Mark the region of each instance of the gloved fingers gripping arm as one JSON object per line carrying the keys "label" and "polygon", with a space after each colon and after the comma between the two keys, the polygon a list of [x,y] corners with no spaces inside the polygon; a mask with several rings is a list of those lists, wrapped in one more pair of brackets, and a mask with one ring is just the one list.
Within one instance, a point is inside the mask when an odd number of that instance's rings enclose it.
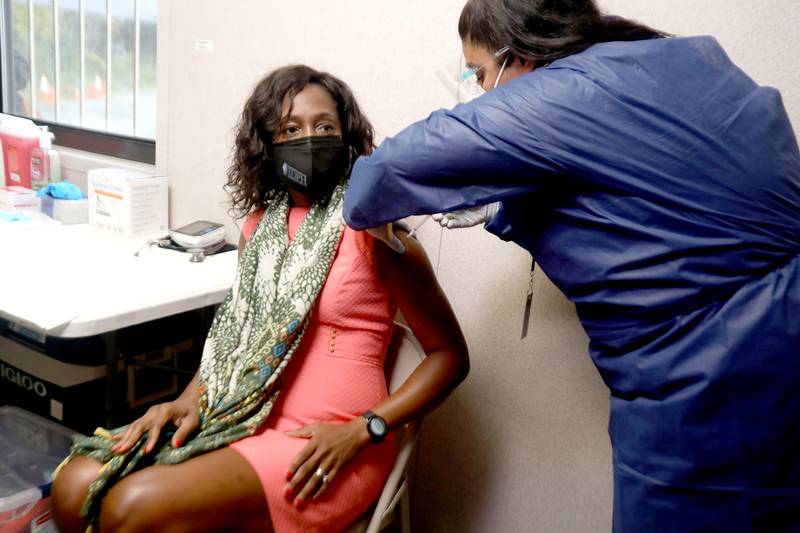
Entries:
{"label": "gloved fingers gripping arm", "polygon": [[495,202],[488,204],[479,206],[455,211],[447,213],[439,213],[432,215],[433,219],[437,221],[443,228],[452,229],[458,229],[470,227],[489,222],[499,210],[500,202]]}

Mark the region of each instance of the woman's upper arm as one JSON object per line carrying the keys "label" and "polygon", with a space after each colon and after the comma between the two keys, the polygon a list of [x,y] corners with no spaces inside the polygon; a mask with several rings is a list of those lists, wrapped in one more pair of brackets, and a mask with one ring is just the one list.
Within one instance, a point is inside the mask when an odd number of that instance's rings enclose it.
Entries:
{"label": "woman's upper arm", "polygon": [[404,242],[407,250],[405,254],[397,254],[381,243],[375,242],[374,254],[380,274],[409,326],[427,355],[440,350],[457,360],[465,376],[468,367],[468,353],[464,337],[451,306],[439,284],[426,253],[420,243],[403,232],[397,232],[398,237]]}

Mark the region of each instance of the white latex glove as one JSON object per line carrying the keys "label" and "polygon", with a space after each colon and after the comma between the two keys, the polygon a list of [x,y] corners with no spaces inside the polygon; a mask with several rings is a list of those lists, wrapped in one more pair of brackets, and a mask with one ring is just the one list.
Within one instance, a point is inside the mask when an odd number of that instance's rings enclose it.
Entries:
{"label": "white latex glove", "polygon": [[[406,252],[405,246],[400,239],[395,236],[393,230],[393,224],[389,223],[382,226],[367,229],[366,231],[371,235],[387,244],[391,249],[397,253],[402,254]],[[396,221],[394,225],[409,232],[412,231],[410,227],[405,221]]]}
{"label": "white latex glove", "polygon": [[438,222],[443,227],[449,229],[455,229],[475,226],[479,224],[488,222],[498,212],[500,204],[499,202],[489,204],[447,213],[432,214],[432,218]]}

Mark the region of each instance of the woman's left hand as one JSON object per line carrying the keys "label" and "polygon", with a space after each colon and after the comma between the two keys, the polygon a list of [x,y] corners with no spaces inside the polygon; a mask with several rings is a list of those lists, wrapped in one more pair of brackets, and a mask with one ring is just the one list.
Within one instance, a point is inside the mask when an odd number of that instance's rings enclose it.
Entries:
{"label": "woman's left hand", "polygon": [[360,416],[352,421],[344,424],[324,423],[315,423],[286,433],[289,437],[308,439],[308,443],[293,460],[287,471],[287,485],[283,492],[287,498],[295,494],[294,505],[298,507],[322,494],[333,481],[338,473],[350,462],[361,448],[370,441],[365,422]]}

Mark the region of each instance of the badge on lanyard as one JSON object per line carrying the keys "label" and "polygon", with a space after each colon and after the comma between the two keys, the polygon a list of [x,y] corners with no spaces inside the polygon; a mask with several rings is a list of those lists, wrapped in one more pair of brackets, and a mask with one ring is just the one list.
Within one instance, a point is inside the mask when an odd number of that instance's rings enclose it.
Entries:
{"label": "badge on lanyard", "polygon": [[535,275],[535,269],[536,265],[535,258],[532,258],[531,270],[530,271],[529,282],[523,318],[521,338],[522,339],[526,338],[528,332],[530,320],[532,304],[533,291]]}

